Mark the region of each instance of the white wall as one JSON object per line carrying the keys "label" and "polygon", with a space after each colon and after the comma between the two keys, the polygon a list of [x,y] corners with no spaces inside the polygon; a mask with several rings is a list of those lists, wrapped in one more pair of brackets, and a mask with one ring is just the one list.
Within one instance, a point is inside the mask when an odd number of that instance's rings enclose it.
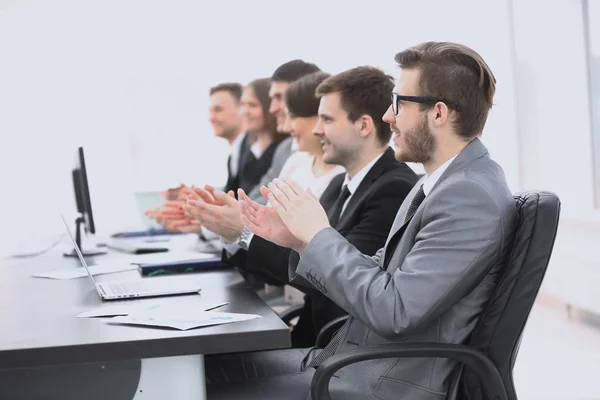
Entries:
{"label": "white wall", "polygon": [[213,137],[207,122],[207,93],[210,86],[223,80],[247,81],[270,75],[279,64],[295,57],[315,62],[328,72],[335,73],[359,65],[378,65],[394,76],[398,72],[392,58],[397,51],[426,40],[460,41],[477,49],[491,65],[498,80],[497,98],[483,140],[503,167],[513,190],[519,189],[519,168],[509,16],[505,1],[483,2],[477,0],[420,2],[391,0],[376,0],[350,7],[347,2],[314,0],[283,2],[273,0],[204,2],[189,0],[118,0],[95,1],[57,0],[0,1],[0,134],[3,140],[0,150],[0,209],[5,211],[0,229],[0,239],[30,232],[61,232],[53,213],[59,208],[74,212],[70,174],[75,146],[85,144],[94,209],[99,229],[104,234],[139,222],[132,195],[133,190],[159,189],[180,181],[198,183],[223,181],[226,145]]}
{"label": "white wall", "polygon": [[[521,175],[523,188],[551,190],[558,194],[562,202],[562,216],[553,256],[543,287],[545,291],[581,307],[600,312],[600,221],[600,212],[594,208],[594,188],[593,159],[588,76],[584,32],[582,2],[573,0],[557,0],[541,3],[535,0],[511,0],[514,11],[516,66],[517,73]],[[599,30],[595,27],[596,43],[600,43]]]}

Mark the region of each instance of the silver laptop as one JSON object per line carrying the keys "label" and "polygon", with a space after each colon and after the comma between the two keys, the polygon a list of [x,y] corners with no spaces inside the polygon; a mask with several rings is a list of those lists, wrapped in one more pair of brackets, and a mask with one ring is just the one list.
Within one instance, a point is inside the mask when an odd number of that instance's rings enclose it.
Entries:
{"label": "silver laptop", "polygon": [[185,281],[171,281],[160,279],[144,279],[137,281],[125,281],[105,282],[99,283],[95,281],[81,252],[73,236],[67,223],[62,215],[60,215],[77,254],[83,267],[86,271],[98,294],[102,300],[111,300],[174,295],[191,294],[197,294],[201,289],[197,283]]}

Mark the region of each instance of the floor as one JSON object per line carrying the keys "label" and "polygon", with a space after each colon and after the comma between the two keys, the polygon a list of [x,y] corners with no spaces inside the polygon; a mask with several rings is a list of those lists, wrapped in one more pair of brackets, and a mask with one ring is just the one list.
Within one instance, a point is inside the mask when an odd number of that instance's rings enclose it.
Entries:
{"label": "floor", "polygon": [[578,322],[577,319],[569,318],[564,307],[537,304],[534,308],[528,321],[514,370],[514,378],[519,400],[583,400],[600,399],[600,328]]}

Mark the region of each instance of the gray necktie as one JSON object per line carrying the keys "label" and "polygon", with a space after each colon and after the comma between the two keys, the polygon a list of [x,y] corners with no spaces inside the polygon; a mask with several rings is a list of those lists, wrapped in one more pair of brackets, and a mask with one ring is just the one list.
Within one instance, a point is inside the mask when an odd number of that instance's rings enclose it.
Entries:
{"label": "gray necktie", "polygon": [[347,334],[352,318],[350,315],[343,326],[339,329],[330,342],[309,364],[308,367],[311,368],[311,367],[316,368],[324,361],[328,358],[334,355],[338,347]]}

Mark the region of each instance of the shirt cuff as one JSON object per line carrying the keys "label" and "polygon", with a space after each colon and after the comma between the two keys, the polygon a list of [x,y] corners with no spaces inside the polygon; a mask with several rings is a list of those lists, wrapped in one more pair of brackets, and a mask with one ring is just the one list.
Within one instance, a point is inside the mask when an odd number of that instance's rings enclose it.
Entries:
{"label": "shirt cuff", "polygon": [[209,230],[203,226],[201,228],[201,233],[205,240],[207,241],[211,241],[215,240],[219,238],[219,235]]}
{"label": "shirt cuff", "polygon": [[[234,255],[240,250],[242,249],[238,243],[238,242],[240,238],[239,236],[233,243],[226,243],[221,237],[221,243],[223,247],[230,257]],[[251,233],[248,238],[248,244],[249,246],[254,236],[254,233]]]}

